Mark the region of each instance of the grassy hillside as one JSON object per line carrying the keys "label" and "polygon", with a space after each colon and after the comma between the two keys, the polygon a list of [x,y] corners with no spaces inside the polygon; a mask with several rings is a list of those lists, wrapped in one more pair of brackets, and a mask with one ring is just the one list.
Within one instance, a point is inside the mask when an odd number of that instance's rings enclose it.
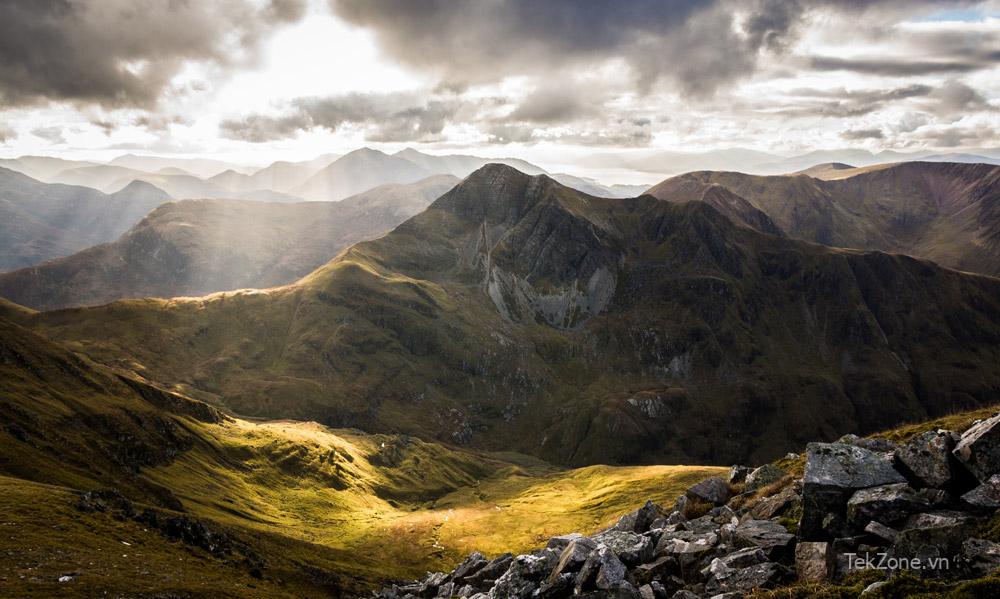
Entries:
{"label": "grassy hillside", "polygon": [[[590,531],[605,526],[650,497],[667,503],[696,480],[721,471],[717,468],[663,466],[564,470],[521,455],[472,452],[401,436],[372,435],[302,422],[254,422],[228,417],[201,403],[160,390],[76,356],[7,321],[0,321],[0,416],[0,512],[4,513],[0,541],[0,596],[46,596],[155,592],[234,597],[326,596],[357,592],[393,577],[412,577],[453,562],[474,548],[492,553],[527,549],[546,536],[570,530]],[[125,511],[108,498],[108,511],[79,511],[80,491],[112,488],[135,503]],[[75,576],[72,582],[58,583],[61,576]]]}

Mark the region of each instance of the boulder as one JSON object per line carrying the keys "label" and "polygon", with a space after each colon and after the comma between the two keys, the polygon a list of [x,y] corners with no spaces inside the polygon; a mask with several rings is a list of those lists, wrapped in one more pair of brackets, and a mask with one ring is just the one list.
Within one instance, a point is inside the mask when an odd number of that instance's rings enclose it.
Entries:
{"label": "boulder", "polygon": [[752,491],[773,483],[784,477],[786,473],[783,469],[773,464],[766,464],[753,470],[746,478],[746,491]]}
{"label": "boulder", "polygon": [[597,543],[588,537],[581,537],[574,540],[563,550],[556,565],[549,576],[549,580],[553,581],[558,577],[565,573],[576,572],[586,561],[591,554],[597,547]]}
{"label": "boulder", "polygon": [[671,575],[679,573],[679,563],[676,557],[669,555],[663,555],[648,563],[637,565],[632,572],[633,577],[637,583],[642,584],[649,583],[659,579],[664,579]]}
{"label": "boulder", "polygon": [[733,465],[730,469],[727,478],[727,482],[731,485],[741,484],[745,482],[751,471],[750,467],[739,465]]}
{"label": "boulder", "polygon": [[890,544],[894,542],[899,533],[899,531],[876,521],[871,521],[865,526],[864,531],[880,540]]}
{"label": "boulder", "polygon": [[966,564],[974,576],[985,576],[990,574],[1000,568],[1000,544],[976,538],[971,538],[964,541],[962,545],[962,554]]}
{"label": "boulder", "polygon": [[762,499],[751,508],[749,514],[756,519],[768,519],[773,518],[793,508],[797,505],[801,503],[801,495],[794,487],[790,485],[774,495]]}
{"label": "boulder", "polygon": [[986,511],[1000,509],[1000,475],[993,475],[989,479],[978,486],[961,497],[962,501],[968,506],[977,511]]}
{"label": "boulder", "polygon": [[801,542],[796,545],[795,552],[795,568],[799,580],[820,581],[830,580],[834,572],[836,562],[831,543],[823,542]]}
{"label": "boulder", "polygon": [[577,532],[564,535],[556,536],[549,539],[546,547],[560,552],[564,550],[571,542],[584,537],[585,536]]}
{"label": "boulder", "polygon": [[788,579],[789,572],[784,566],[771,562],[766,562],[739,569],[733,570],[721,576],[713,576],[706,582],[706,591],[713,595],[736,592],[746,592],[755,589],[765,589],[775,586]]}
{"label": "boulder", "polygon": [[536,597],[538,599],[554,599],[571,596],[575,578],[575,573],[566,572],[557,576],[549,578],[539,586]]}
{"label": "boulder", "polygon": [[771,520],[757,520],[749,519],[740,523],[733,532],[733,543],[740,548],[757,548],[763,550],[771,560],[790,556],[792,547],[796,540],[795,535],[791,534],[780,524]]}
{"label": "boulder", "polygon": [[663,508],[651,501],[647,501],[642,507],[621,517],[611,530],[626,532],[643,533],[649,530],[654,522],[662,518],[666,518],[668,514]]}
{"label": "boulder", "polygon": [[990,418],[979,422],[965,432],[957,443],[953,453],[966,468],[981,482],[985,482],[995,474],[1000,474],[1000,413]]}
{"label": "boulder", "polygon": [[476,573],[489,563],[483,554],[476,552],[472,552],[452,573],[452,578],[457,581],[463,581],[471,575]]}
{"label": "boulder", "polygon": [[959,436],[955,432],[939,429],[935,431],[928,431],[916,436],[907,443],[896,450],[894,455],[896,460],[905,471],[921,486],[935,488],[942,488],[951,483],[955,473],[952,469],[953,456],[952,452],[959,440]]}
{"label": "boulder", "polygon": [[460,579],[456,579],[456,582],[463,583],[467,583],[477,587],[490,586],[507,571],[514,558],[511,553],[505,553],[493,559],[477,571]]}
{"label": "boulder", "polygon": [[528,565],[518,558],[514,558],[506,572],[498,578],[490,591],[490,599],[527,599],[531,597],[536,588],[536,583],[527,576]]}
{"label": "boulder", "polygon": [[799,528],[800,534],[804,540],[828,540],[832,536],[829,529],[824,527],[824,521],[831,515],[840,517],[844,514],[847,500],[855,491],[866,488],[906,482],[905,478],[893,468],[887,456],[852,445],[835,443],[813,443],[808,446],[803,484],[802,507],[803,512]]}
{"label": "boulder", "polygon": [[597,535],[592,539],[600,545],[606,546],[624,563],[628,565],[635,565],[649,561],[653,556],[655,547],[650,538],[646,536],[630,532],[608,531]]}
{"label": "boulder", "polygon": [[971,520],[968,515],[961,512],[947,511],[921,513],[910,517],[897,536],[892,546],[892,554],[898,557],[917,558],[928,555],[953,556],[959,553],[962,544],[968,536]]}
{"label": "boulder", "polygon": [[858,490],[852,495],[847,504],[847,521],[856,527],[863,528],[869,521],[874,521],[889,525],[904,519],[914,513],[931,508],[929,504],[912,489],[906,482]]}
{"label": "boulder", "polygon": [[626,567],[607,546],[599,546],[587,559],[575,577],[574,594],[579,594],[585,590],[590,590],[594,588],[607,590],[619,582],[624,581],[627,571]]}
{"label": "boulder", "polygon": [[686,491],[685,496],[691,499],[713,504],[713,505],[720,506],[725,504],[731,496],[731,491],[727,482],[720,477],[710,477],[694,485]]}

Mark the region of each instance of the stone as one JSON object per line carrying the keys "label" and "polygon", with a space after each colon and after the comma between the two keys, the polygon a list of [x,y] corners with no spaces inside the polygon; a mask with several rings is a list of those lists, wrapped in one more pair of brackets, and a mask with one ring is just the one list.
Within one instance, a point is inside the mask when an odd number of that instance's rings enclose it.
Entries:
{"label": "stone", "polygon": [[490,591],[490,595],[491,599],[528,599],[535,590],[536,586],[534,582],[525,576],[524,565],[519,559],[515,558],[506,572],[498,578]]}
{"label": "stone", "polygon": [[549,539],[546,547],[561,552],[573,541],[584,537],[585,536],[577,532],[564,535],[556,536]]}
{"label": "stone", "polygon": [[864,529],[865,532],[877,538],[890,544],[894,542],[900,531],[889,527],[876,521],[871,521]]}
{"label": "stone", "polygon": [[452,578],[458,581],[463,580],[482,569],[489,562],[484,555],[478,552],[472,552],[452,573]]}
{"label": "stone", "polygon": [[575,594],[579,594],[583,591],[593,588],[608,589],[615,583],[624,580],[627,570],[625,566],[607,546],[599,546],[587,559],[582,566],[575,579],[574,590]]}
{"label": "stone", "polygon": [[638,588],[639,594],[642,599],[656,599],[656,594],[652,586],[648,584],[644,584]]}
{"label": "stone", "polygon": [[975,510],[989,511],[1000,508],[1000,475],[993,475],[989,479],[970,491],[961,496],[961,500],[968,506]]}
{"label": "stone", "polygon": [[701,554],[708,551],[718,543],[718,535],[713,532],[703,532],[679,531],[670,535],[663,534],[655,550],[655,555]]}
{"label": "stone", "polygon": [[624,532],[643,533],[649,530],[654,522],[668,515],[666,511],[658,505],[651,501],[647,501],[642,507],[621,517],[617,523],[609,529]]}
{"label": "stone", "polygon": [[975,576],[985,576],[990,574],[1000,568],[1000,544],[982,539],[975,538],[965,539],[962,545],[962,554],[965,560],[967,566]]}
{"label": "stone", "polygon": [[813,443],[808,446],[803,484],[802,505],[802,515],[798,531],[804,540],[827,540],[833,536],[822,523],[830,514],[839,516],[844,514],[847,500],[856,490],[906,482],[905,478],[893,468],[886,456],[852,445],[833,443]]}
{"label": "stone", "polygon": [[591,554],[597,547],[597,543],[588,537],[581,537],[574,540],[564,549],[550,575],[549,580],[553,581],[562,574],[577,571],[586,561]]}
{"label": "stone", "polygon": [[675,556],[668,555],[663,555],[648,563],[638,565],[633,569],[632,574],[636,582],[640,584],[650,583],[657,579],[663,579],[671,575],[679,573],[679,563]]}
{"label": "stone", "polygon": [[778,559],[784,556],[790,556],[791,549],[796,540],[795,535],[791,534],[780,524],[771,520],[757,520],[749,519],[739,524],[733,532],[733,543],[740,548],[756,547],[762,550],[772,559]]}
{"label": "stone", "polygon": [[956,502],[955,498],[947,491],[938,489],[926,488],[918,490],[918,495],[934,509],[943,508],[949,506],[953,506]]}
{"label": "stone", "polygon": [[595,536],[593,540],[608,547],[622,562],[628,565],[636,565],[649,561],[653,556],[655,547],[650,538],[636,533],[616,531],[608,531]]}
{"label": "stone", "polygon": [[861,593],[862,596],[871,595],[878,591],[882,587],[889,583],[886,581],[877,581],[868,585]]}
{"label": "stone", "polygon": [[1000,474],[1000,413],[990,418],[976,423],[962,435],[952,454],[981,482],[985,482],[995,474]]}
{"label": "stone", "polygon": [[954,475],[952,467],[953,457],[952,452],[959,440],[959,436],[955,432],[939,429],[935,431],[928,431],[916,436],[907,443],[896,450],[894,455],[896,460],[906,472],[922,486],[934,488],[942,488],[952,482]]}
{"label": "stone", "polygon": [[436,597],[452,598],[455,594],[455,582],[446,582],[439,587]]}
{"label": "stone", "polygon": [[847,502],[847,521],[858,528],[862,527],[868,522],[872,520],[888,525],[902,520],[914,513],[931,508],[929,504],[922,498],[906,482],[857,490]]}
{"label": "stone", "polygon": [[554,599],[568,596],[572,594],[575,575],[570,572],[565,572],[557,576],[548,578],[538,589],[536,597],[539,599]]}
{"label": "stone", "polygon": [[706,582],[706,592],[713,594],[749,591],[755,589],[765,589],[775,586],[788,579],[788,570],[779,564],[771,562],[762,563],[731,571],[724,576],[720,577],[714,576]]}
{"label": "stone", "polygon": [[799,580],[807,581],[825,581],[831,579],[836,563],[831,543],[823,542],[801,542],[796,545],[795,552],[795,568]]}
{"label": "stone", "polygon": [[752,491],[773,483],[784,477],[786,473],[783,469],[773,464],[766,464],[753,470],[746,478],[746,491]]}
{"label": "stone", "polygon": [[693,592],[688,590],[682,589],[675,592],[671,599],[700,599],[698,595]]}
{"label": "stone", "polygon": [[801,503],[801,496],[791,485],[774,495],[764,498],[752,507],[749,512],[752,517],[756,519],[768,519],[773,518],[793,508],[797,505]]}
{"label": "stone", "polygon": [[963,541],[967,538],[970,527],[970,517],[964,513],[949,511],[940,511],[917,514],[908,519],[892,545],[892,551],[895,556],[911,558],[925,556],[930,548],[943,556],[952,556],[959,553]]}
{"label": "stone", "polygon": [[456,579],[456,582],[471,584],[478,587],[489,586],[507,571],[514,558],[512,554],[506,553],[493,559],[475,573],[466,576],[461,579]]}
{"label": "stone", "polygon": [[727,477],[727,481],[730,485],[734,485],[744,483],[751,471],[750,467],[739,465],[733,465],[730,469]]}
{"label": "stone", "polygon": [[686,491],[685,496],[692,500],[696,500],[712,504],[718,506],[724,505],[729,499],[731,495],[731,491],[727,482],[720,477],[710,477],[694,485]]}

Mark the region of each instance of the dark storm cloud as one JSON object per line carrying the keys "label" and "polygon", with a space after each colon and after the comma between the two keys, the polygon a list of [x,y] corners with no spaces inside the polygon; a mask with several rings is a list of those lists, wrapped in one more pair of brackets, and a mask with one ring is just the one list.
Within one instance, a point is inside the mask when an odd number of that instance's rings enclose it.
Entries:
{"label": "dark storm cloud", "polygon": [[458,3],[441,0],[330,0],[335,13],[348,22],[372,30],[384,51],[395,59],[417,68],[433,71],[445,80],[481,82],[513,74],[546,74],[558,68],[580,69],[609,58],[623,59],[633,71],[640,86],[646,89],[661,77],[667,77],[683,91],[695,94],[709,93],[725,81],[752,73],[760,49],[780,49],[799,21],[803,9],[796,0],[759,0],[725,3],[713,0],[633,0],[621,3],[601,0],[516,0]]}
{"label": "dark storm cloud", "polygon": [[935,102],[926,106],[928,111],[941,116],[959,115],[974,112],[994,109],[980,93],[968,85],[958,80],[949,80],[935,90],[931,96]]}
{"label": "dark storm cloud", "polygon": [[319,128],[335,131],[347,124],[366,128],[366,139],[373,141],[427,141],[439,136],[445,125],[463,110],[469,109],[468,104],[451,97],[435,98],[424,98],[412,93],[396,93],[378,94],[352,93],[322,98],[300,98],[293,101],[288,112],[280,116],[252,115],[238,119],[225,120],[220,125],[221,134],[229,138],[254,142],[262,142],[291,137],[299,132]]}
{"label": "dark storm cloud", "polygon": [[[508,75],[542,75],[578,72],[604,60],[620,59],[629,69],[641,91],[648,91],[657,81],[666,81],[683,94],[705,97],[729,82],[752,75],[762,65],[762,57],[783,53],[795,41],[812,14],[820,12],[846,13],[880,23],[896,23],[901,14],[910,15],[950,6],[966,6],[973,2],[942,0],[624,0],[616,2],[601,0],[499,0],[459,3],[442,0],[329,0],[334,12],[344,20],[372,31],[383,51],[397,61],[433,73],[447,82],[479,82],[496,80]],[[908,63],[852,61],[830,57],[815,57],[816,70],[852,69],[867,72],[912,74],[926,68],[933,72],[958,72],[978,68],[961,60]],[[935,42],[943,47],[950,42],[944,34]],[[949,54],[962,54],[956,47]]]}
{"label": "dark storm cloud", "polygon": [[841,132],[840,136],[847,140],[855,141],[871,139],[884,139],[884,132],[880,129],[872,128],[870,129],[860,129],[848,130]]}
{"label": "dark storm cloud", "polygon": [[277,25],[302,18],[305,0],[273,0],[261,7],[248,0],[220,0],[209,2],[190,0],[13,0],[0,2],[0,105],[25,105],[57,99],[113,106],[152,107],[186,60],[206,61],[225,66],[252,60],[262,36]]}

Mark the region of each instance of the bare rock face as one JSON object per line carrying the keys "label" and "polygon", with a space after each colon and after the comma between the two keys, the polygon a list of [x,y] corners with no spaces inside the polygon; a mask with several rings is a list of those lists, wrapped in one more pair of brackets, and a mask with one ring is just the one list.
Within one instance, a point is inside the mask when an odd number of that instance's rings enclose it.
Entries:
{"label": "bare rock face", "polygon": [[896,450],[895,457],[902,467],[910,473],[923,486],[937,488],[944,487],[952,481],[954,474],[952,467],[952,452],[959,440],[959,436],[954,432],[942,430],[928,431],[917,436],[903,446]]}
{"label": "bare rock face", "polygon": [[720,506],[725,504],[729,500],[731,493],[728,483],[720,477],[711,477],[694,485],[685,492],[687,497]]}
{"label": "bare rock face", "polygon": [[964,433],[954,449],[953,453],[972,474],[981,482],[987,481],[992,475],[1000,474],[1000,413],[976,424]]}

